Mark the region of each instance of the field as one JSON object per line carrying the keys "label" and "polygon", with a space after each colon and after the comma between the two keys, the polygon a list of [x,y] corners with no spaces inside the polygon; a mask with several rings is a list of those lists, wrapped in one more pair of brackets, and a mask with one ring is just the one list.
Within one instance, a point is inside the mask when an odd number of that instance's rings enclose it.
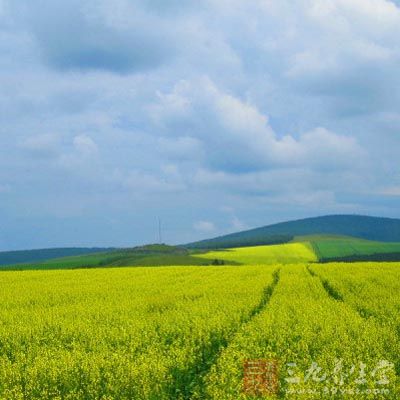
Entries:
{"label": "field", "polygon": [[319,260],[322,261],[370,261],[400,261],[400,243],[391,243],[377,242],[352,238],[326,238],[322,236],[318,237],[311,237],[310,241]]}
{"label": "field", "polygon": [[277,263],[274,253],[269,254],[262,248],[225,251],[233,261],[259,265],[191,267],[149,267],[36,271],[5,271],[0,274],[0,302],[0,399],[255,399],[243,386],[243,360],[277,360],[279,387],[276,395],[262,398],[308,399],[335,398],[375,399],[380,398],[398,399],[400,395],[399,375],[400,369],[400,267],[398,263],[309,264],[304,260],[314,257],[307,245],[294,247],[284,247],[282,254],[289,254],[291,249],[304,261],[288,265],[290,257]]}
{"label": "field", "polygon": [[132,255],[116,252],[115,251],[111,257],[109,253],[101,254],[103,253],[89,255],[65,257],[58,259],[53,259],[41,262],[25,264],[18,264],[6,266],[0,266],[0,270],[43,270],[87,268],[106,267],[131,266],[158,266],[167,265],[171,266],[182,265],[210,265],[214,261],[205,257],[200,257],[189,255],[176,255],[168,254],[158,255],[150,254],[145,256],[139,255]]}
{"label": "field", "polygon": [[73,257],[95,253],[106,252],[113,250],[112,248],[52,248],[48,249],[29,250],[11,251],[0,251],[0,266],[7,265],[27,263],[42,262],[46,260],[58,258]]}
{"label": "field", "polygon": [[253,317],[264,303],[265,289],[272,285],[274,268],[238,268],[228,267],[104,269],[88,270],[3,272],[0,277],[2,285],[0,319],[1,354],[0,359],[0,397],[10,399],[82,398],[155,399],[187,398],[201,389],[202,380],[221,348],[241,325]]}
{"label": "field", "polygon": [[246,265],[275,264],[284,264],[304,262],[309,262],[318,261],[312,247],[309,243],[290,243],[288,244],[261,246],[247,247],[241,247],[232,249],[212,251],[197,255],[199,258],[214,259],[220,259],[227,262],[231,261]]}
{"label": "field", "polygon": [[[149,245],[140,247],[114,250],[110,251],[51,259],[38,262],[3,265],[0,266],[0,270],[31,270],[44,269],[48,270],[57,269],[68,269],[83,268],[106,267],[131,266],[160,266],[167,265],[171,266],[182,265],[212,265],[215,260],[207,257],[197,257],[205,251],[189,250],[174,246],[160,245]],[[238,264],[232,260],[231,264]]]}
{"label": "field", "polygon": [[[189,248],[157,244],[121,249],[112,249],[112,250],[51,259],[34,262],[5,265],[0,265],[0,270],[41,270],[131,266],[175,266],[238,265],[252,265],[278,263],[286,264],[290,263],[309,262],[356,261],[400,261],[400,243],[377,242],[356,238],[337,235],[307,235],[293,237],[289,243],[251,246],[244,247],[242,242],[238,248],[207,249]],[[14,257],[25,257],[27,252],[15,252]],[[49,254],[49,250],[44,250],[37,253]],[[69,249],[55,249],[58,253]],[[86,251],[83,249],[71,249],[75,251]]]}

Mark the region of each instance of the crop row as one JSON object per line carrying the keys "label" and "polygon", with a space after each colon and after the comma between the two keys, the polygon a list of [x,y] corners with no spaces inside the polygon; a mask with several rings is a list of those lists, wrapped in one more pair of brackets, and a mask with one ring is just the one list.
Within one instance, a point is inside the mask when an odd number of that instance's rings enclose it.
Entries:
{"label": "crop row", "polygon": [[278,363],[279,373],[276,377],[279,381],[278,392],[273,397],[292,399],[350,398],[355,399],[399,398],[399,380],[392,365],[398,357],[400,346],[396,331],[374,318],[364,318],[350,305],[331,296],[324,287],[319,276],[310,274],[305,265],[286,265],[281,268],[281,278],[267,307],[248,324],[244,325],[221,355],[206,378],[206,391],[208,399],[245,399],[249,398],[243,385],[243,360],[261,360]]}
{"label": "crop row", "polygon": [[202,383],[202,378],[208,371],[220,349],[224,347],[237,329],[257,311],[265,296],[264,289],[273,283],[272,268],[240,267],[170,267],[164,268],[139,268],[56,271],[3,272],[0,276],[0,301],[2,305],[0,309],[0,399],[189,399]]}

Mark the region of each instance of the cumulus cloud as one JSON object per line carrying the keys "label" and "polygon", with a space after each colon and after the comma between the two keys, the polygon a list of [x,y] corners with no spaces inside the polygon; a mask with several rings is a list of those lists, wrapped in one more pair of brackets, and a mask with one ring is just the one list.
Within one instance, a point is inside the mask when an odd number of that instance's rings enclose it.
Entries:
{"label": "cumulus cloud", "polygon": [[195,143],[203,145],[207,165],[215,170],[245,172],[271,167],[301,165],[336,168],[352,165],[363,158],[364,152],[355,138],[337,134],[324,128],[318,127],[304,134],[290,135],[279,135],[272,129],[267,115],[263,114],[256,106],[239,98],[221,91],[208,79],[202,79],[196,82],[180,81],[169,94],[159,94],[159,102],[151,108],[151,114],[157,125],[162,127],[165,135],[173,136],[184,133],[195,136]]}
{"label": "cumulus cloud", "polygon": [[355,115],[380,111],[383,108],[391,106],[390,90],[391,82],[398,79],[394,67],[399,57],[399,45],[394,39],[399,35],[400,9],[391,1],[382,0],[352,1],[333,0],[325,1],[314,0],[301,5],[299,11],[307,22],[296,27],[297,48],[287,54],[286,65],[284,74],[303,94],[310,93],[330,97],[334,113],[341,116]]}
{"label": "cumulus cloud", "polygon": [[158,146],[161,153],[166,155],[166,156],[175,160],[185,160],[202,159],[204,151],[202,142],[198,139],[193,137],[187,136],[181,136],[176,138],[162,137],[158,138],[157,141]]}
{"label": "cumulus cloud", "polygon": [[[145,15],[136,5],[123,1],[116,1],[111,8],[106,2],[78,1],[56,3],[49,1],[41,1],[41,7],[29,9],[27,19],[35,39],[41,50],[41,54],[49,65],[59,70],[102,70],[120,73],[145,70],[159,66],[173,51],[173,42],[170,31],[163,29],[164,21]],[[20,12],[21,8],[17,8],[16,12]]]}
{"label": "cumulus cloud", "polygon": [[266,202],[279,202],[283,204],[309,204],[312,200],[315,207],[321,207],[328,197],[330,199],[329,203],[334,203],[335,193],[350,190],[356,191],[367,191],[369,181],[360,181],[359,173],[346,170],[336,171],[311,170],[307,168],[287,168],[265,171],[251,172],[238,175],[220,171],[212,171],[203,169],[196,172],[194,182],[202,188],[217,188],[240,198],[247,197],[247,202],[251,202],[258,198]]}
{"label": "cumulus cloud", "polygon": [[[120,222],[112,227],[115,244],[122,243],[128,232],[121,228],[128,219],[131,226],[138,226],[131,240],[141,241],[146,232],[146,220],[156,212],[174,220],[170,235],[174,242],[188,242],[201,233],[193,227],[201,215],[203,222],[214,221],[218,233],[293,217],[341,211],[397,216],[396,198],[400,181],[397,163],[400,148],[399,123],[400,77],[398,73],[400,22],[400,2],[385,0],[221,0],[187,1],[136,0],[96,1],[0,0],[0,69],[0,143],[3,155],[0,161],[0,181],[4,185],[12,184],[12,191],[3,194],[11,200],[2,206],[4,229],[13,227],[19,218],[37,215],[36,225],[46,221],[59,227],[47,211],[51,209],[57,217],[81,216],[73,230],[78,245],[93,235],[93,244],[111,244],[100,228],[80,236],[75,232],[89,225],[87,214],[101,228],[105,208],[110,213],[109,218]],[[23,244],[18,235],[11,235],[2,246],[17,247]],[[46,245],[64,245],[55,235],[48,234]],[[375,193],[374,201],[367,201],[369,193]],[[233,211],[222,210],[227,204]]]}

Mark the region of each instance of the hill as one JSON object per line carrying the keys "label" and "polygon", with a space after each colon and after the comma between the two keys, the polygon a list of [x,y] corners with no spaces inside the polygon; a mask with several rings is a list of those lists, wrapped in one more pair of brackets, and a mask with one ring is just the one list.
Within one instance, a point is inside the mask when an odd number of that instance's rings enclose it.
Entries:
{"label": "hill", "polygon": [[400,219],[385,218],[355,215],[331,215],[297,220],[275,224],[240,232],[191,243],[184,245],[188,248],[205,248],[203,249],[234,247],[281,243],[288,242],[297,236],[310,235],[339,235],[350,236],[368,240],[386,242],[400,242]]}
{"label": "hill", "polygon": [[112,248],[52,248],[50,249],[24,250],[18,251],[10,251],[0,252],[0,265],[5,265],[21,263],[28,263],[48,260],[56,258],[84,255],[106,251],[110,251]]}
{"label": "hill", "polygon": [[196,250],[190,250],[176,246],[171,246],[163,244],[152,244],[133,248],[115,249],[111,251],[56,258],[27,263],[19,263],[1,266],[0,270],[38,270],[87,268],[129,266],[158,266],[181,265],[219,265],[223,264],[238,265],[237,261],[222,260],[217,257],[199,257],[203,252]]}
{"label": "hill", "polygon": [[338,215],[304,219],[276,224],[194,243],[184,246],[170,246],[163,244],[157,244],[121,249],[87,249],[83,248],[35,250],[0,253],[0,270],[51,269],[62,269],[127,266],[206,265],[262,263],[262,264],[295,262],[364,261],[400,261],[400,220],[395,219],[347,215]]}

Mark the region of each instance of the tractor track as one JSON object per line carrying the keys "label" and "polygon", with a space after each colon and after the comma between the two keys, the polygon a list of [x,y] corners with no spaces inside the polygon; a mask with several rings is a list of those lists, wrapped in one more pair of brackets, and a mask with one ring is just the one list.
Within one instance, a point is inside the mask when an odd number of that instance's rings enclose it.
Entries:
{"label": "tractor track", "polygon": [[205,391],[204,379],[211,370],[223,350],[228,347],[238,333],[258,315],[266,308],[280,279],[280,267],[272,273],[273,279],[271,284],[264,288],[262,297],[258,304],[250,310],[250,312],[242,319],[238,328],[230,332],[226,335],[211,334],[211,340],[200,348],[198,357],[195,364],[190,365],[184,369],[172,371],[173,379],[171,387],[171,396],[184,400],[195,399],[203,399],[207,398]]}

